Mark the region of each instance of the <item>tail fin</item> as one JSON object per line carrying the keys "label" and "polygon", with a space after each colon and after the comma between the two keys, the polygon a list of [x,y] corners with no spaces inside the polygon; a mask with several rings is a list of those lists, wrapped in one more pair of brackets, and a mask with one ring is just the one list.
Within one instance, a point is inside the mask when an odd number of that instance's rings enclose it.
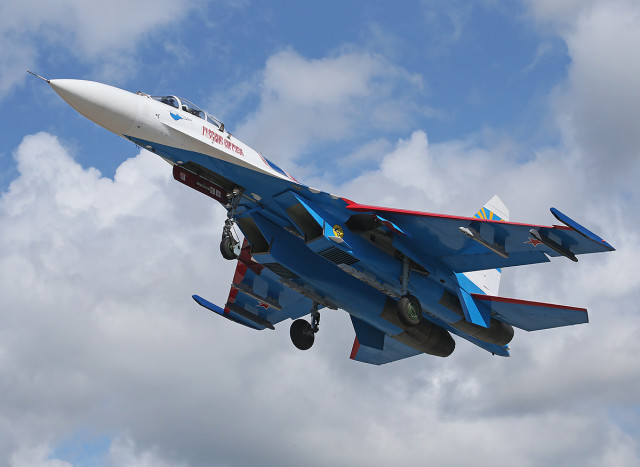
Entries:
{"label": "tail fin", "polygon": [[[498,291],[501,277],[501,269],[490,269],[492,270],[475,271],[463,273],[469,280],[479,287],[482,293],[489,295],[498,295]],[[509,221],[509,210],[500,198],[496,194],[473,216],[483,219]]]}

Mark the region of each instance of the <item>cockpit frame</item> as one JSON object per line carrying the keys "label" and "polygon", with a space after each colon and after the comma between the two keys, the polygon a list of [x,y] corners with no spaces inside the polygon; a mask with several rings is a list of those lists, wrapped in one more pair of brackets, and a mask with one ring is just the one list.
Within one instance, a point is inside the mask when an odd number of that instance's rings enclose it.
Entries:
{"label": "cockpit frame", "polygon": [[166,105],[189,113],[199,118],[204,120],[217,127],[222,131],[224,131],[224,125],[221,121],[209,114],[187,99],[172,95],[162,96],[152,96],[148,95],[149,97]]}

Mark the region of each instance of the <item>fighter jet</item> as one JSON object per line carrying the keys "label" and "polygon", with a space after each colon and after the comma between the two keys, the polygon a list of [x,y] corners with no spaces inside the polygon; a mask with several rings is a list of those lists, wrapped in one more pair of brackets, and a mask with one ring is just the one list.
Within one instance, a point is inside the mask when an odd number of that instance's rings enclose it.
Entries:
{"label": "fighter jet", "polygon": [[[192,297],[198,304],[224,318],[255,330],[271,329],[282,320],[291,319],[290,336],[295,347],[304,350],[311,348],[319,328],[321,308],[340,309],[349,313],[355,333],[350,359],[379,365],[423,353],[446,358],[455,350],[454,334],[495,355],[508,356],[515,326],[527,332],[588,322],[587,309],[501,297],[497,291],[504,268],[550,261],[551,257],[563,257],[578,262],[577,255],[615,250],[610,244],[553,207],[551,212],[561,225],[543,226],[509,221],[509,210],[496,195],[473,216],[463,217],[364,205],[301,183],[270,160],[229,133],[222,122],[188,100],[174,95],[152,96],[143,92],[134,93],[96,82],[70,79],[49,80],[42,77],[65,102],[91,121],[161,157],[171,165],[175,180],[219,202],[227,212],[219,248],[224,259],[238,261],[226,302],[221,307],[196,294]],[[244,236],[242,243],[233,232],[236,225]]]}

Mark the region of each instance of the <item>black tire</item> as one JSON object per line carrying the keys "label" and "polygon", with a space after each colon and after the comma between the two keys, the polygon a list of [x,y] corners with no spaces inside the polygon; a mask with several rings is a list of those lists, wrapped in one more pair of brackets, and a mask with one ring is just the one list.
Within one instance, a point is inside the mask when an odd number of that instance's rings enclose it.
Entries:
{"label": "black tire", "polygon": [[234,251],[235,243],[231,237],[227,236],[222,238],[220,245],[220,250],[223,257],[228,260],[234,260],[238,258]]}
{"label": "black tire", "polygon": [[420,303],[418,299],[411,295],[403,296],[398,302],[397,307],[397,313],[401,322],[408,326],[415,326],[420,323],[422,315],[422,311]]}
{"label": "black tire", "polygon": [[290,336],[293,343],[299,350],[307,350],[312,347],[315,338],[310,323],[303,319],[297,319],[292,324],[290,328]]}

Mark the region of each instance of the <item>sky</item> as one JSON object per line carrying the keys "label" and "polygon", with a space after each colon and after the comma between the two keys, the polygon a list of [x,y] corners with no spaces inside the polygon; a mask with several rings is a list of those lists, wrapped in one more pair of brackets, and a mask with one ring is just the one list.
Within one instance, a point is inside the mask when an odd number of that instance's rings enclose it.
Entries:
{"label": "sky", "polygon": [[[640,466],[640,277],[637,273],[640,217],[640,4],[634,0],[509,0],[384,2],[203,1],[159,0],[97,2],[82,0],[10,0],[0,3],[0,265],[0,466],[83,466],[407,465]],[[512,221],[545,224],[555,221],[547,209],[556,207],[606,239],[617,252],[582,256],[577,264],[558,258],[550,263],[504,270],[500,295],[589,308],[590,324],[537,332],[516,331],[509,358],[495,357],[458,338],[456,351],[446,359],[423,355],[379,367],[349,360],[354,334],[347,313],[329,310],[322,313],[322,328],[311,351],[297,351],[289,340],[287,320],[274,331],[255,332],[218,318],[191,301],[194,292],[220,304],[225,301],[235,265],[220,258],[218,243],[226,211],[210,199],[173,181],[168,164],[83,118],[26,69],[49,78],[77,78],[103,82],[134,92],[182,95],[219,117],[234,134],[306,184],[367,204],[470,216],[496,193],[508,205]]]}

